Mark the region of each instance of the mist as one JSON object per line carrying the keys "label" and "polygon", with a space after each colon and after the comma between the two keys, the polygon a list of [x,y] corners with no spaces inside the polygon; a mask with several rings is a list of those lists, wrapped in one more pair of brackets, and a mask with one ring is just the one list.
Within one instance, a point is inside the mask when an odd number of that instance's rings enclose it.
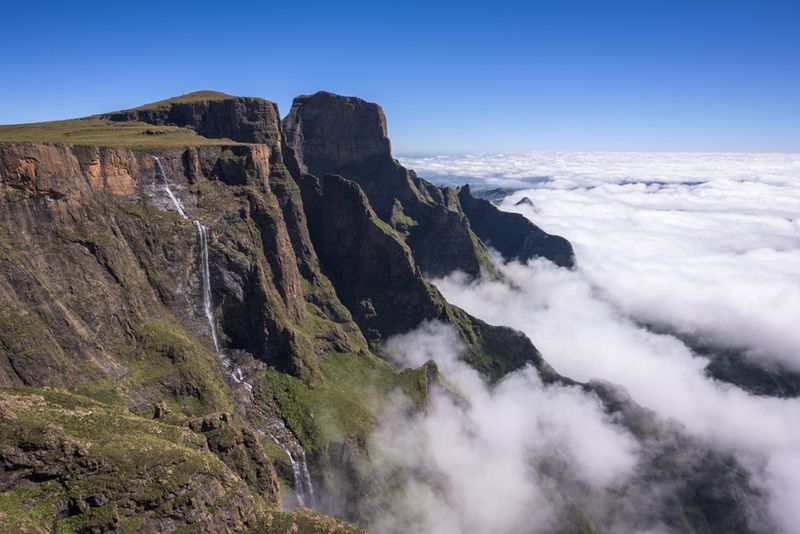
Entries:
{"label": "mist", "polygon": [[611,513],[604,496],[610,488],[622,486],[633,474],[639,460],[639,444],[626,428],[606,413],[599,399],[577,387],[544,386],[533,366],[521,369],[490,388],[474,369],[459,359],[465,348],[450,327],[437,322],[426,322],[414,331],[389,339],[383,349],[400,367],[416,367],[431,359],[437,363],[445,384],[432,390],[428,409],[421,414],[409,409],[408,401],[399,395],[390,403],[370,441],[371,475],[399,488],[391,503],[368,527],[369,532],[480,533],[552,532],[576,506],[592,500],[592,507]]}
{"label": "mist", "polygon": [[[800,532],[800,399],[751,394],[739,387],[710,378],[706,372],[709,360],[694,353],[682,339],[697,339],[716,348],[736,350],[752,362],[769,369],[800,370],[800,253],[800,155],[784,154],[536,154],[443,156],[402,161],[440,184],[472,182],[473,188],[508,187],[516,189],[500,204],[501,209],[519,212],[547,231],[568,237],[576,249],[578,268],[567,271],[540,259],[525,265],[495,258],[504,279],[477,282],[457,273],[435,282],[448,300],[490,323],[507,325],[525,332],[557,371],[580,382],[599,379],[623,386],[635,402],[722,454],[731,454],[766,498],[771,531]],[[516,203],[526,196],[533,206]]]}
{"label": "mist", "polygon": [[[753,362],[767,367],[777,365],[800,371],[800,331],[795,324],[800,311],[800,154],[739,154],[533,153],[512,155],[466,155],[402,160],[425,176],[444,182],[473,182],[473,188],[508,187],[519,189],[502,201],[501,209],[519,212],[549,232],[562,235],[573,243],[582,274],[599,294],[638,321],[724,348],[739,350]],[[525,196],[535,205],[515,205]]]}

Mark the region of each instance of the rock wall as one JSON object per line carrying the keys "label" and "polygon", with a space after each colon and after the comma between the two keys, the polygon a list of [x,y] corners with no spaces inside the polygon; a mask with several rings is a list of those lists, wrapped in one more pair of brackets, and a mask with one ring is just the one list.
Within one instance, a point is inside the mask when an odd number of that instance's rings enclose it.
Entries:
{"label": "rock wall", "polygon": [[173,125],[192,129],[204,137],[226,139],[247,143],[261,143],[273,145],[281,138],[277,125],[279,119],[277,105],[261,98],[233,97],[231,98],[203,100],[188,102],[173,102],[99,115],[100,118],[116,122],[127,121],[135,121],[158,125]]}
{"label": "rock wall", "polygon": [[433,185],[402,166],[392,157],[385,116],[380,106],[355,98],[321,92],[313,95],[297,97],[283,124],[288,144],[294,148],[299,162],[305,171],[316,176],[339,175],[356,182],[362,187],[377,215],[403,236],[423,272],[430,277],[444,276],[458,269],[474,277],[493,270],[484,244],[489,243],[508,259],[526,260],[533,257],[545,257],[564,267],[573,265],[573,254],[569,242],[558,236],[551,236],[520,216],[504,213],[491,204],[472,197],[467,187],[457,191]]}
{"label": "rock wall", "polygon": [[542,257],[562,267],[571,267],[575,265],[575,258],[571,243],[562,237],[548,234],[532,223],[521,214],[504,212],[498,209],[489,201],[473,197],[468,184],[459,189],[458,194],[459,202],[475,233],[485,243],[500,252],[505,259],[525,262],[531,258]]}

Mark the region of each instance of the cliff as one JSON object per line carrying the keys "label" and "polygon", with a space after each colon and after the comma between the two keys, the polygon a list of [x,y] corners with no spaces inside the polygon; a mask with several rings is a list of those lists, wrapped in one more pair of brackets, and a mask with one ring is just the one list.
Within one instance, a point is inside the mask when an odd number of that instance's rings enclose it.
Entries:
{"label": "cliff", "polygon": [[502,254],[503,258],[523,262],[538,257],[546,258],[558,266],[571,267],[576,263],[571,243],[562,237],[546,233],[522,215],[500,211],[489,201],[473,197],[469,185],[459,188],[458,197],[462,208],[469,221],[474,232],[482,241]]}
{"label": "cliff", "polygon": [[[469,349],[464,358],[492,382],[523,365],[533,364],[546,382],[575,383],[555,374],[526,336],[509,328],[488,325],[447,302],[427,278],[461,270],[473,276],[495,276],[485,245],[493,246],[508,259],[548,258],[565,267],[573,264],[570,244],[461,190],[438,188],[392,159],[385,118],[378,105],[326,93],[298,98],[282,124],[275,103],[202,91],[125,111],[57,123],[0,127],[0,433],[0,529],[7,531],[147,531],[358,532],[358,528],[305,510],[279,511],[302,504],[347,515],[354,522],[367,480],[354,479],[343,489],[337,477],[352,473],[378,419],[378,401],[400,390],[411,400],[413,410],[425,410],[431,388],[447,386],[432,362],[415,369],[398,369],[381,358],[382,342],[432,319],[450,324]],[[313,489],[344,502],[315,501]],[[586,527],[569,519],[565,532]]]}
{"label": "cliff", "polygon": [[[392,156],[385,115],[380,106],[360,99],[320,92],[313,95],[297,97],[283,124],[288,143],[294,148],[298,161],[306,172],[321,177],[331,174],[342,176],[359,184],[379,218],[403,236],[423,272],[430,277],[444,276],[458,269],[476,277],[484,270],[493,271],[484,246],[488,241],[507,259],[526,260],[540,255],[560,265],[571,266],[573,262],[571,246],[564,238],[549,235],[530,223],[525,224],[489,204],[473,198],[467,187],[457,191],[435,186],[399,164]],[[513,235],[499,239],[511,225]]]}
{"label": "cliff", "polygon": [[[450,305],[423,279],[404,237],[377,218],[359,184],[342,179],[319,180],[301,171],[290,146],[285,144],[275,105],[260,99],[218,98],[199,100],[194,95],[82,122],[69,123],[77,137],[113,122],[192,130],[201,142],[180,147],[167,145],[155,156],[129,149],[153,135],[145,126],[126,134],[122,147],[49,143],[48,135],[63,136],[62,123],[51,131],[39,124],[25,134],[42,142],[0,142],[0,246],[3,251],[0,285],[0,385],[8,387],[9,422],[22,415],[15,407],[42,386],[84,396],[68,402],[99,402],[109,427],[159,414],[159,426],[143,426],[130,435],[80,437],[100,447],[120,445],[166,426],[196,435],[198,454],[218,463],[213,479],[185,479],[180,492],[158,497],[167,503],[195,485],[219,488],[179,511],[167,531],[186,523],[233,531],[258,522],[281,501],[278,480],[294,482],[284,454],[262,429],[265,421],[276,417],[286,421],[292,436],[323,462],[338,441],[367,435],[373,417],[361,390],[376,388],[367,377],[379,373],[386,390],[400,387],[419,399],[428,382],[394,370],[372,353],[387,336],[412,328],[425,318],[442,318],[458,326],[472,348],[475,363],[494,378],[529,361],[540,364],[542,359],[527,339],[506,329],[493,329]],[[21,460],[21,428],[5,435],[0,460],[5,461],[4,491],[19,492],[33,484],[37,491],[73,495],[72,483],[60,473],[88,483],[107,484],[69,459],[58,459],[46,448],[40,454],[58,475],[58,485],[43,487],[33,459]],[[109,527],[132,521],[164,521],[146,510],[129,488],[119,493],[105,488],[102,497],[75,497],[77,504],[52,508],[48,521]],[[209,310],[223,356],[216,353],[203,306],[203,246],[195,221],[207,228]],[[202,509],[239,490],[238,516],[214,518]],[[341,421],[336,431],[298,414],[321,401],[327,405],[318,409]],[[343,393],[330,381],[355,368],[366,372]],[[118,477],[127,478],[132,465],[115,456],[103,459]],[[58,409],[46,398],[37,414],[47,428]],[[205,421],[215,413],[228,413],[224,427],[190,422],[194,417]],[[499,340],[520,346],[508,359]],[[382,257],[396,257],[396,269],[387,273]],[[63,448],[45,435],[46,447]],[[286,397],[281,391],[294,391],[302,397]],[[32,520],[23,513],[16,525]],[[165,468],[156,457],[153,469]],[[336,395],[336,406],[324,400]],[[144,480],[140,491],[151,492]]]}
{"label": "cliff", "polygon": [[274,103],[260,98],[236,97],[216,92],[204,91],[190,94],[132,109],[100,115],[98,118],[115,122],[140,122],[156,125],[168,125],[189,128],[205,138],[227,139],[247,143],[276,144],[280,138],[280,133],[277,127],[279,117],[277,107]]}

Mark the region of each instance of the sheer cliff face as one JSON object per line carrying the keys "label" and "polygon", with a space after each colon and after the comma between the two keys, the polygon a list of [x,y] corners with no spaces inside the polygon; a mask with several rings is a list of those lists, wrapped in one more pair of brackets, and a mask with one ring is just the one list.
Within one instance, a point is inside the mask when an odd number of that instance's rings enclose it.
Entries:
{"label": "sheer cliff face", "polygon": [[[344,97],[324,92],[313,95],[297,97],[284,124],[288,142],[295,148],[298,159],[310,173],[320,176],[331,173],[351,176],[366,189],[379,189],[380,175],[369,176],[367,171],[377,170],[391,158],[391,147],[387,131],[387,122],[381,107],[358,98]],[[401,185],[400,179],[396,184],[385,184],[384,190]],[[375,205],[381,211],[387,206]],[[372,182],[370,188],[363,185]]]}
{"label": "sheer cliff face", "polygon": [[277,127],[279,117],[277,107],[274,103],[258,98],[236,97],[170,103],[161,105],[157,104],[134,109],[100,115],[101,118],[116,122],[136,121],[156,125],[173,125],[188,128],[207,138],[227,139],[247,143],[261,143],[275,146],[280,141],[280,133]]}
{"label": "sheer cliff face", "polygon": [[459,202],[470,222],[474,232],[488,245],[500,252],[504,258],[518,260],[522,262],[538,257],[543,257],[562,267],[572,267],[575,263],[574,253],[570,242],[562,237],[546,233],[520,214],[503,212],[487,201],[473,197],[468,185],[461,188],[458,193]]}
{"label": "sheer cliff face", "polygon": [[[334,173],[357,182],[363,189],[378,216],[403,235],[421,269],[429,276],[436,277],[458,270],[477,277],[483,269],[492,270],[486,256],[486,244],[491,244],[507,259],[525,260],[539,256],[550,259],[559,265],[573,266],[572,249],[568,242],[557,236],[550,236],[528,221],[519,220],[472,196],[467,187],[458,192],[436,186],[420,178],[393,159],[387,133],[386,119],[380,106],[355,98],[321,92],[310,96],[297,97],[283,124],[288,143],[294,148],[299,162],[306,171],[319,177]],[[503,235],[509,225],[513,230],[513,236]]]}
{"label": "sheer cliff face", "polygon": [[[0,328],[0,340],[10,349],[0,380],[7,384],[52,385],[122,372],[124,364],[113,357],[125,342],[137,347],[142,328],[169,312],[204,339],[204,326],[197,313],[199,284],[197,239],[193,223],[157,207],[165,207],[161,179],[155,172],[153,158],[127,151],[40,145],[3,145],[0,149],[6,198],[1,214],[4,231],[3,246],[7,248],[2,295],[5,316]],[[315,341],[300,330],[309,321],[299,264],[304,264],[311,294],[320,283],[313,259],[305,257],[310,247],[296,187],[280,162],[280,151],[262,145],[192,149],[161,158],[190,218],[200,220],[211,228],[210,261],[215,308],[225,344],[310,381],[316,374]],[[347,322],[349,317],[340,310],[335,320]],[[75,350],[83,356],[76,362]]]}
{"label": "sheer cliff face", "polygon": [[340,175],[359,184],[366,194],[372,207],[381,219],[403,234],[423,271],[430,276],[442,276],[457,269],[477,277],[483,268],[491,268],[485,260],[485,248],[474,236],[465,217],[449,200],[447,193],[420,179],[397,163],[392,157],[386,130],[386,119],[380,106],[356,98],[340,96],[322,92],[311,96],[298,97],[283,122],[288,143],[294,148],[302,168],[315,176],[323,177],[328,174]]}

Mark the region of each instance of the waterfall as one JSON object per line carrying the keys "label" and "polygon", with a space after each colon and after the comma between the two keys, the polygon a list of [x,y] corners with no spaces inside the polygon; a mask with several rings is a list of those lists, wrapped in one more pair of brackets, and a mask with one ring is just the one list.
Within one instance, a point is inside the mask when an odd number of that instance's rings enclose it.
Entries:
{"label": "waterfall", "polygon": [[[313,508],[316,503],[316,497],[313,485],[307,465],[306,453],[293,434],[280,419],[271,419],[266,425],[266,429],[272,441],[282,449],[287,456],[293,471],[294,487],[297,500],[300,506]],[[296,450],[294,455],[292,449]]]}
{"label": "waterfall", "polygon": [[181,217],[188,220],[188,218],[179,199],[175,196],[169,185],[166,173],[159,158],[154,156],[153,157],[155,161],[157,170],[163,181],[162,186],[172,203]]}
{"label": "waterfall", "polygon": [[[198,220],[192,220],[197,232],[200,249],[201,277],[201,284],[204,314],[209,325],[215,351],[219,354],[219,344],[216,329],[216,324],[213,316],[212,309],[208,244],[208,229]],[[181,202],[171,189],[166,171],[158,157],[154,156],[157,172],[163,181],[162,186],[172,204],[182,218],[189,220]],[[228,369],[231,362],[224,357],[223,362],[224,367],[238,384],[243,381],[242,371],[237,367],[232,372]]]}
{"label": "waterfall", "polygon": [[[300,506],[314,507],[316,498],[315,493],[307,465],[306,453],[294,435],[284,424],[280,419],[270,420],[266,427],[270,437],[286,454],[292,467],[296,496]],[[242,384],[251,394],[253,389],[252,385],[246,381],[242,369],[231,361],[229,357],[220,352],[215,320],[213,316],[208,247],[208,229],[198,220],[192,220],[197,232],[200,249],[201,277],[203,308],[210,330],[215,350],[219,356],[224,372],[237,384]],[[171,189],[167,174],[159,158],[153,155],[156,165],[156,169],[162,180],[162,187],[178,214],[185,219],[189,219],[180,201]],[[292,448],[297,452],[292,454]]]}
{"label": "waterfall", "polygon": [[202,267],[202,292],[204,313],[209,324],[215,351],[219,353],[219,347],[216,329],[216,325],[213,317],[212,310],[210,283],[210,276],[208,246],[208,235],[207,228],[197,220],[192,221],[197,229],[201,252],[200,256]]}

